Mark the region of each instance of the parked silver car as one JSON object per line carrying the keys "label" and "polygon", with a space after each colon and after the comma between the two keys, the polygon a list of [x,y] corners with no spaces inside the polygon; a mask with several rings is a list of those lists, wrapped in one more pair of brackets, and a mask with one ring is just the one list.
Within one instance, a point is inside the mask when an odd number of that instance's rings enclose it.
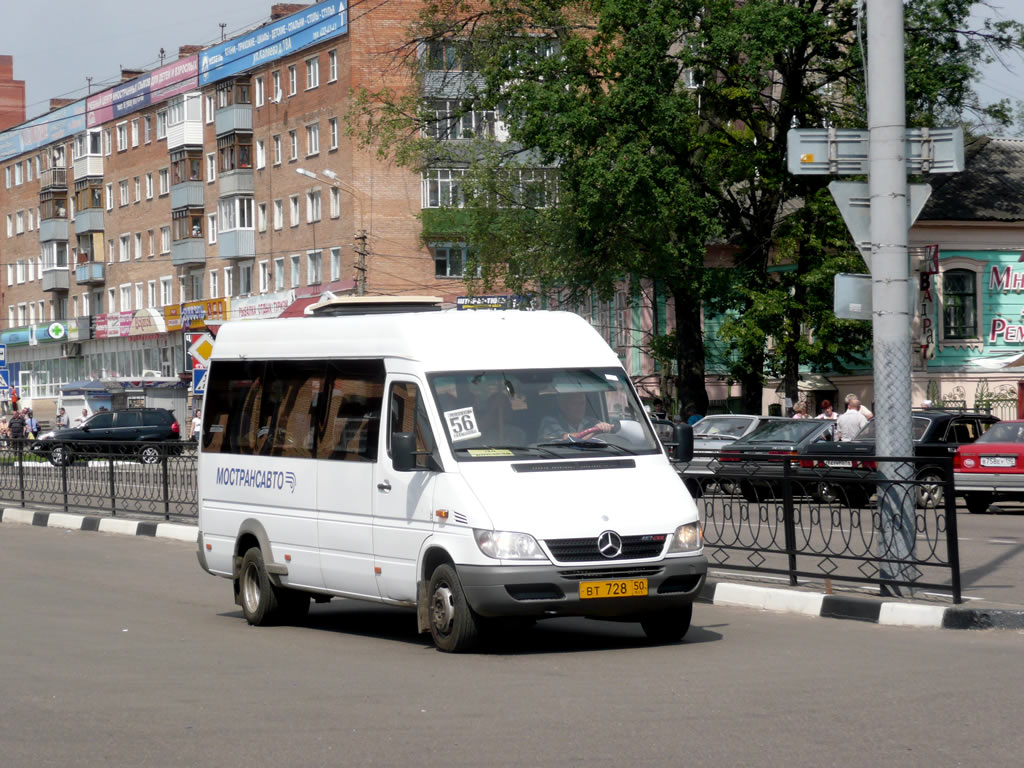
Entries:
{"label": "parked silver car", "polygon": [[[694,458],[690,462],[677,465],[677,469],[683,477],[692,495],[696,498],[700,496],[714,474],[720,451],[738,439],[752,432],[764,423],[772,421],[791,421],[786,417],[738,414],[716,414],[707,416],[694,425]],[[734,493],[735,488],[722,488],[723,492]]]}

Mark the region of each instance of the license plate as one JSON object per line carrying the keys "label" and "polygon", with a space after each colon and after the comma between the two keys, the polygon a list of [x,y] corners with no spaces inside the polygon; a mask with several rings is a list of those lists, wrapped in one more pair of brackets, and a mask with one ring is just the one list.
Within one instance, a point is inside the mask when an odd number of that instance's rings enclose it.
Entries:
{"label": "license plate", "polygon": [[983,456],[980,460],[980,465],[983,467],[1016,467],[1016,461],[1015,457],[992,456]]}
{"label": "license plate", "polygon": [[646,578],[633,579],[581,582],[579,586],[579,595],[581,599],[606,598],[644,596],[648,595],[648,582]]}
{"label": "license plate", "polygon": [[844,468],[852,468],[853,464],[852,460],[847,461],[841,460],[827,460],[824,462],[827,467]]}

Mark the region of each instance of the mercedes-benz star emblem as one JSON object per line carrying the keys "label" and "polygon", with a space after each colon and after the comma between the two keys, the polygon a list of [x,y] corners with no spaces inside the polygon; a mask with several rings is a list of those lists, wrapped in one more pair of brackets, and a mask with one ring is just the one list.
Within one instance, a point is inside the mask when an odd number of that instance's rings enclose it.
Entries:
{"label": "mercedes-benz star emblem", "polygon": [[606,531],[599,535],[597,542],[598,549],[601,555],[609,559],[617,557],[622,553],[622,539],[618,534],[612,531]]}

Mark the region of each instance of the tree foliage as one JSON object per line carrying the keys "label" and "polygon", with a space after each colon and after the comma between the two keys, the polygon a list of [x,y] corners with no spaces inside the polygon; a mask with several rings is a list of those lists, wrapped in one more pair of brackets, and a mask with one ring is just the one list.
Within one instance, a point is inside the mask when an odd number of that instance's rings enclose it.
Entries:
{"label": "tree foliage", "polygon": [[[864,29],[855,0],[511,0],[429,0],[410,33],[404,59],[413,67],[419,88],[400,94],[383,89],[356,95],[349,124],[381,152],[414,169],[455,166],[467,169],[457,194],[460,211],[444,225],[471,241],[484,286],[500,282],[512,288],[561,286],[607,298],[624,277],[641,278],[674,296],[677,332],[669,339],[679,366],[681,396],[704,406],[704,354],[700,307],[733,317],[721,327],[735,353],[732,376],[742,383],[746,408],[760,410],[763,375],[783,375],[788,395],[794,396],[799,363],[834,371],[855,363],[868,345],[867,327],[835,319],[831,312],[831,280],[836,271],[864,270],[820,177],[793,177],[786,170],[786,133],[791,126],[864,126]],[[908,122],[934,126],[970,113],[998,123],[1007,119],[1007,104],[981,105],[970,87],[981,63],[1021,45],[1022,27],[1014,22],[987,22],[981,30],[968,31],[969,0],[906,0]],[[457,141],[436,141],[454,124],[479,110],[499,110],[509,136],[460,135]],[[730,244],[736,257],[730,270],[705,269],[707,245],[717,240]],[[423,94],[441,95],[459,105],[454,113],[439,119]],[[557,175],[537,177],[539,167],[558,168]]]}

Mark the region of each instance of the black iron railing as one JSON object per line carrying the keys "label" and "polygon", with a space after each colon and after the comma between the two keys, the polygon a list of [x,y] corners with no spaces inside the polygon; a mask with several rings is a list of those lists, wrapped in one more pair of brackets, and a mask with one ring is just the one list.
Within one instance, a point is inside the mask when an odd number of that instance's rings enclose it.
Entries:
{"label": "black iron railing", "polygon": [[821,457],[770,454],[742,456],[697,453],[693,461],[678,468],[701,510],[707,556],[713,568],[786,575],[793,586],[801,579],[821,579],[878,585],[883,593],[901,595],[906,591],[933,589],[952,594],[953,602],[961,602],[961,590],[956,511],[951,458],[889,458],[829,455],[827,466]]}
{"label": "black iron railing", "polygon": [[195,518],[197,513],[196,456],[194,445],[186,441],[131,443],[91,442],[87,445],[65,447],[71,450],[32,452],[33,441],[6,440],[0,447],[0,499],[23,506],[37,504],[69,511],[94,511],[112,515],[161,515],[165,518]]}

